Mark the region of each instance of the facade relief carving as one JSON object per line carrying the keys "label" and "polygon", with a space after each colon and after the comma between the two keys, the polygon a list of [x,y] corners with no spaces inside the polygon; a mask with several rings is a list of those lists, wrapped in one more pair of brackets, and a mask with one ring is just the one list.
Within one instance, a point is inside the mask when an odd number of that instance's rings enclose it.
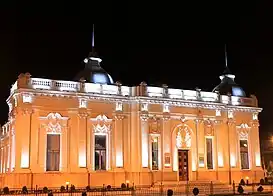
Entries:
{"label": "facade relief carving", "polygon": [[192,131],[188,125],[183,123],[184,124],[182,124],[177,127],[176,127],[175,131],[176,137],[176,146],[178,149],[182,149],[186,148],[187,149],[191,147],[191,145]]}
{"label": "facade relief carving", "polygon": [[95,118],[90,119],[92,120],[93,130],[94,133],[109,133],[111,131],[112,119],[109,119],[107,116],[103,115],[99,115]]}
{"label": "facade relief carving", "polygon": [[237,129],[239,136],[240,139],[243,139],[247,140],[248,138],[249,133],[250,129],[251,128],[247,125],[249,124],[244,123],[239,126],[237,126]]}
{"label": "facade relief carving", "polygon": [[160,134],[161,132],[160,119],[155,116],[153,116],[153,117],[149,119],[149,133],[152,134]]}
{"label": "facade relief carving", "polygon": [[209,120],[205,120],[204,122],[205,128],[204,126],[205,131],[204,129],[205,133],[205,136],[214,136],[214,126],[213,121]]}
{"label": "facade relief carving", "polygon": [[42,126],[42,128],[45,128],[47,133],[50,134],[62,134],[63,128],[65,128],[67,127],[67,123],[68,117],[63,117],[58,113],[50,113],[45,117],[40,117],[40,121],[41,120],[43,121]]}

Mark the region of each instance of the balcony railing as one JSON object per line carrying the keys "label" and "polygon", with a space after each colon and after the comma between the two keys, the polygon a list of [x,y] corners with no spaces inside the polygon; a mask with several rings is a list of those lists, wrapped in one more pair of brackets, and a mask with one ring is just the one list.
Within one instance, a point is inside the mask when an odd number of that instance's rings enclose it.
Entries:
{"label": "balcony railing", "polygon": [[237,106],[252,106],[256,107],[257,103],[256,98],[236,97],[235,96],[219,95],[218,93],[210,92],[205,92],[198,89],[194,90],[186,90],[169,88],[166,86],[160,87],[156,87],[148,86],[144,83],[142,83],[138,86],[133,87],[123,86],[119,84],[113,85],[96,84],[92,83],[78,82],[70,81],[54,80],[38,78],[32,78],[27,76],[20,76],[11,89],[11,94],[16,90],[20,88],[25,88],[32,89],[53,91],[72,92],[92,94],[97,94],[123,96],[132,96],[130,97],[138,96],[145,97],[170,99],[177,100],[198,101],[210,103],[219,103],[232,105]]}

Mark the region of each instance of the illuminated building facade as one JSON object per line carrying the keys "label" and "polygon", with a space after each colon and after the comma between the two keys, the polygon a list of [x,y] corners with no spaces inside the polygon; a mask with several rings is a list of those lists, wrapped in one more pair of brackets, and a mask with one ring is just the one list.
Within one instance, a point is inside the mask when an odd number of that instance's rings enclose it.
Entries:
{"label": "illuminated building facade", "polygon": [[0,157],[1,185],[16,188],[24,186],[31,187],[45,187],[59,187],[69,182],[77,187],[110,185],[117,186],[126,182],[137,185],[149,185],[154,183],[170,181],[219,181],[227,183],[234,181],[238,183],[240,179],[248,177],[250,181],[259,181],[263,176],[260,154],[258,113],[261,112],[255,96],[246,97],[244,92],[234,81],[234,76],[227,69],[221,77],[221,84],[215,88],[213,92],[205,92],[198,89],[194,90],[186,90],[169,88],[165,85],[158,87],[148,86],[144,81],[138,86],[129,87],[114,83],[110,75],[102,69],[100,65],[101,60],[93,53],[85,60],[86,68],[76,77],[79,82],[54,80],[31,77],[29,73],[19,75],[18,79],[12,87],[7,102],[9,106],[9,120],[2,128]]}

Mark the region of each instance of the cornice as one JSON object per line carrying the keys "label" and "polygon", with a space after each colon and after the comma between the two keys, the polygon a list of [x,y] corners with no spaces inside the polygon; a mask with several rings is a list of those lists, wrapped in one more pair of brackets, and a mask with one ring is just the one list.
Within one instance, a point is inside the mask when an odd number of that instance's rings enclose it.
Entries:
{"label": "cornice", "polygon": [[137,96],[125,96],[105,94],[90,93],[68,92],[60,91],[46,90],[30,89],[22,88],[16,90],[11,94],[7,100],[8,101],[13,94],[29,93],[33,95],[48,96],[68,97],[71,98],[85,98],[89,100],[93,100],[113,102],[123,102],[127,103],[134,102],[140,103],[159,104],[167,104],[170,106],[206,109],[214,110],[217,109],[223,111],[228,111],[228,110],[244,112],[256,112],[258,113],[262,111],[263,108],[234,105],[230,105],[222,103],[210,102],[187,100],[164,98],[149,97]]}

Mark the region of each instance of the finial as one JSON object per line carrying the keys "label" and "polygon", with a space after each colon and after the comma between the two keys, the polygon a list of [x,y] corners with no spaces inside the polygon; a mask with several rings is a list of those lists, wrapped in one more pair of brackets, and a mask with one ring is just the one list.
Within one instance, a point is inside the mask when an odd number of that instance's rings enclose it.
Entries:
{"label": "finial", "polygon": [[228,67],[227,62],[227,48],[225,43],[225,63],[226,67]]}
{"label": "finial", "polygon": [[94,52],[94,24],[93,24],[92,37],[92,52]]}

